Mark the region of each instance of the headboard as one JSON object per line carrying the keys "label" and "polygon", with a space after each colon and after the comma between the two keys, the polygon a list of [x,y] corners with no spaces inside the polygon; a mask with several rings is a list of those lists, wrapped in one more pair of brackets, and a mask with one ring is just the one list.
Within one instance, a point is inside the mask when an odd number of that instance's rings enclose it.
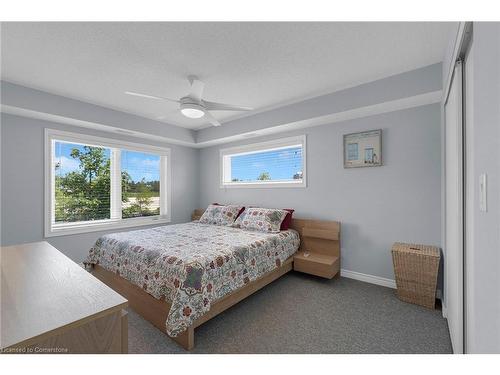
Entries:
{"label": "headboard", "polygon": [[191,217],[191,219],[192,221],[199,220],[203,214],[205,210],[206,209],[195,209],[192,214]]}
{"label": "headboard", "polygon": [[[293,218],[291,224],[291,228],[295,230],[299,233],[301,241],[300,247],[300,251],[306,250],[318,253],[333,255],[340,259],[340,222],[336,221],[329,221],[309,219]],[[201,217],[205,210],[206,209],[195,209],[191,216],[192,220],[197,220]]]}

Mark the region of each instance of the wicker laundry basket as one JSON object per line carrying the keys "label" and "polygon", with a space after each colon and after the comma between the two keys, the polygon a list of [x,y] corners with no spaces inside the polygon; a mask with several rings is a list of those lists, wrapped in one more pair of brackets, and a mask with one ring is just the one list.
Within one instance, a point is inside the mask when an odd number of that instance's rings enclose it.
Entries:
{"label": "wicker laundry basket", "polygon": [[397,288],[397,294],[400,299],[406,302],[417,304],[429,308],[435,308],[435,302],[437,278],[440,259],[440,253],[439,248],[432,246],[413,244],[400,243],[396,242],[392,248],[392,255]]}

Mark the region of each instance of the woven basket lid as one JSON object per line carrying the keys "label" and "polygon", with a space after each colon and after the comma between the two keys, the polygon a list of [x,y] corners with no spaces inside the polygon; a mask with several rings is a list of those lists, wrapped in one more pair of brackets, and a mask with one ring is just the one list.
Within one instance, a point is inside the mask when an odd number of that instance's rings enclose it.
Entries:
{"label": "woven basket lid", "polygon": [[392,247],[392,251],[399,252],[403,252],[413,254],[431,256],[436,257],[440,257],[440,252],[438,247],[434,246],[418,244],[410,244],[406,243],[396,242]]}

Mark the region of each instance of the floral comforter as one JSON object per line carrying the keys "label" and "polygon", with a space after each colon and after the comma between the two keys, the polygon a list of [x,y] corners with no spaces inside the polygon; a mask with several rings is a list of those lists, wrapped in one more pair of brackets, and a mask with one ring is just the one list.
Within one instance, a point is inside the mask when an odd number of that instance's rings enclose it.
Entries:
{"label": "floral comforter", "polygon": [[238,289],[277,267],[298,250],[300,241],[298,233],[292,229],[278,233],[266,233],[194,222],[105,235],[99,238],[91,249],[85,263],[97,264],[139,286],[157,299],[166,298],[172,305],[166,321],[166,330],[169,335],[176,336],[184,331],[198,318],[210,310],[211,303]]}

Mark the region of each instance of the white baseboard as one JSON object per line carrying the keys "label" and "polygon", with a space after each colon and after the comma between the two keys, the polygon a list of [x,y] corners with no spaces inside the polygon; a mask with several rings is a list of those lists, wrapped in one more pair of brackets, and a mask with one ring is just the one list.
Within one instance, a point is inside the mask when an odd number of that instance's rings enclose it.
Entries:
{"label": "white baseboard", "polygon": [[361,281],[378,285],[391,288],[396,289],[396,285],[395,280],[380,277],[348,270],[341,269],[341,276]]}

